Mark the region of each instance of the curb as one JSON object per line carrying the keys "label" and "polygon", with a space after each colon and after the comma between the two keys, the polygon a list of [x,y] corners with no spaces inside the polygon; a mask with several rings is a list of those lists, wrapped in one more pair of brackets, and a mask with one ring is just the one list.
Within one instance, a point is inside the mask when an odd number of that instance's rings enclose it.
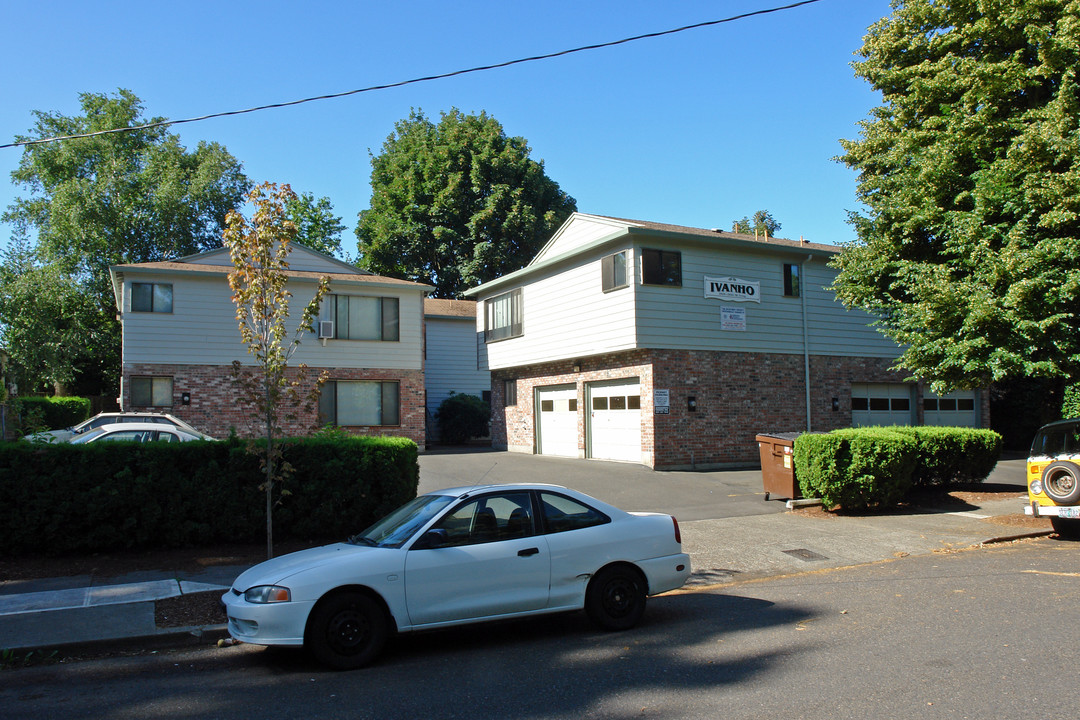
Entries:
{"label": "curb", "polygon": [[82,655],[103,655],[126,652],[171,650],[208,644],[216,644],[218,640],[228,638],[227,624],[206,626],[191,626],[159,629],[154,634],[119,638],[106,638],[69,643],[57,643],[30,647],[8,648],[20,653],[27,652],[47,653],[54,652],[63,655],[77,656]]}

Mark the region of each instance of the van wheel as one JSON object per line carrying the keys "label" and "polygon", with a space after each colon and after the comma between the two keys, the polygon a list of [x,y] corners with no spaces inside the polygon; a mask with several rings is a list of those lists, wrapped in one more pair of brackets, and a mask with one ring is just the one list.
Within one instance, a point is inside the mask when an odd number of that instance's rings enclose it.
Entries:
{"label": "van wheel", "polygon": [[1080,540],[1080,520],[1052,516],[1051,521],[1052,527],[1061,539],[1070,540]]}
{"label": "van wheel", "polygon": [[1045,494],[1060,505],[1072,505],[1080,501],[1080,466],[1068,461],[1056,461],[1047,466],[1042,475],[1042,480]]}

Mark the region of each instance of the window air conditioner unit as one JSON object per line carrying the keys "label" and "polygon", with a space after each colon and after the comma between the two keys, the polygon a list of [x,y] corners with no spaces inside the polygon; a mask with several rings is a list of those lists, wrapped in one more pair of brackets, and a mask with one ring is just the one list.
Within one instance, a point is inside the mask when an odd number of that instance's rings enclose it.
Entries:
{"label": "window air conditioner unit", "polygon": [[331,320],[324,320],[318,322],[318,338],[321,340],[332,339],[334,336],[334,322]]}

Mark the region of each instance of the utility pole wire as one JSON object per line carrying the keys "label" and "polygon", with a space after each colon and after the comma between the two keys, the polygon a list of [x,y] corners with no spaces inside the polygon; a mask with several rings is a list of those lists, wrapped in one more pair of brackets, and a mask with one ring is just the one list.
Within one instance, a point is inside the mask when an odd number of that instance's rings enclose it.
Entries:
{"label": "utility pole wire", "polygon": [[0,144],[0,149],[51,143],[60,141],[163,127],[286,107],[322,100],[334,99],[363,93],[389,89],[425,82],[450,78],[467,74],[499,69],[525,63],[555,58],[581,52],[606,48],[646,39],[650,39],[792,9],[802,6],[816,3],[822,0],[802,0],[787,5],[744,13],[722,19],[702,22],[668,30],[648,33],[613,41],[583,46],[546,54],[512,60],[500,63],[476,67],[342,92],[249,108],[242,110],[228,111],[179,120],[169,120],[93,132]]}

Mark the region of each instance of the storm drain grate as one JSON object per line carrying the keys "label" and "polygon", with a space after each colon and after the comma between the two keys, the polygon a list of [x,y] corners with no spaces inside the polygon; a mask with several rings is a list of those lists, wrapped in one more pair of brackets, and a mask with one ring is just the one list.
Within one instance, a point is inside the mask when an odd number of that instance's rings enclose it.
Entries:
{"label": "storm drain grate", "polygon": [[782,551],[784,553],[804,561],[809,561],[825,560],[829,559],[825,556],[806,549],[794,549]]}

